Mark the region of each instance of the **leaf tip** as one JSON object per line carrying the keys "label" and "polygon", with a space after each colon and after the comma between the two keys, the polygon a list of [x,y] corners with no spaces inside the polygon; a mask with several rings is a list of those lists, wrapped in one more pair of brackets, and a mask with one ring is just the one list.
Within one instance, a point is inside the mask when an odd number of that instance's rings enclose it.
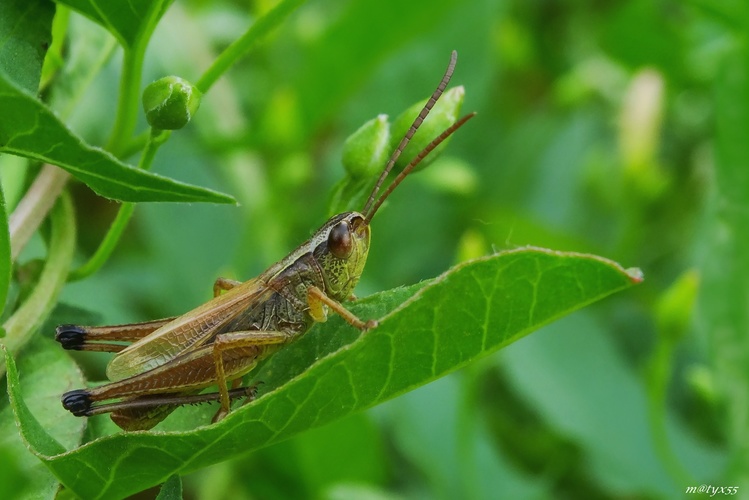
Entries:
{"label": "leaf tip", "polygon": [[637,268],[629,268],[624,271],[628,276],[633,284],[638,284],[644,281],[644,274],[641,269]]}

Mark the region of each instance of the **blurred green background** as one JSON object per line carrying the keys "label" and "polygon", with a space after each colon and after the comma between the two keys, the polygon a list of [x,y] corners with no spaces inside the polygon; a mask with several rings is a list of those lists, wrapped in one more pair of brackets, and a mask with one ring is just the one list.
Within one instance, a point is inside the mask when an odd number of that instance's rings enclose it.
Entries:
{"label": "blurred green background", "polygon": [[[375,220],[369,263],[357,292],[359,296],[436,276],[462,259],[528,245],[598,254],[644,270],[646,283],[550,325],[469,368],[366,412],[238,459],[184,477],[187,498],[680,498],[691,485],[741,486],[740,494],[749,495],[747,299],[746,284],[747,144],[749,125],[749,8],[741,1],[449,0],[310,0],[207,94],[194,121],[160,149],[153,166],[156,172],[230,193],[240,201],[241,207],[179,204],[140,204],[121,244],[101,272],[64,290],[61,322],[127,323],[181,313],[208,299],[216,276],[247,280],[293,249],[327,218],[331,187],[344,175],[339,160],[344,139],[366,121],[383,112],[392,117],[432,92],[454,48],[460,54],[452,86],[466,86],[464,110],[479,114],[457,134],[438,161],[403,184]],[[275,4],[267,0],[255,2],[178,1],[165,15],[148,48],[144,84],[170,73],[193,81],[250,22]],[[72,127],[94,144],[105,142],[115,107],[120,57],[116,53],[72,112]],[[80,262],[97,247],[118,207],[77,184],[73,190],[80,228]],[[109,36],[91,22],[72,14],[71,37],[89,43]],[[78,357],[92,378],[101,377],[105,356]]]}

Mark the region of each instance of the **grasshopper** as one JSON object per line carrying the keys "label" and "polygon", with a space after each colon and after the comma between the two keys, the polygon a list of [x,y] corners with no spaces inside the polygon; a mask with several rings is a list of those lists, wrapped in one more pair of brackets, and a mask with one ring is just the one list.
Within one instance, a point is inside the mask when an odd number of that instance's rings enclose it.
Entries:
{"label": "grasshopper", "polygon": [[[240,387],[243,376],[252,370],[256,364],[306,332],[316,322],[324,322],[330,309],[351,325],[363,331],[376,327],[376,320],[363,321],[346,309],[342,302],[350,297],[364,269],[370,243],[370,222],[384,201],[412,170],[435,148],[475,114],[466,115],[433,139],[395,178],[378,198],[380,188],[403,150],[444,91],[454,71],[457,55],[454,50],[446,71],[438,86],[389,159],[361,212],[346,212],[333,216],[307,241],[257,277],[243,283],[219,277],[213,287],[213,299],[184,315],[140,323],[98,327],[59,325],[56,330],[56,339],[66,349],[117,353],[109,363],[106,372],[110,382],[97,387],[70,391],[62,395],[62,405],[76,416],[90,416],[106,413],[124,430],[150,429],[180,405],[219,400],[220,408],[212,420],[217,422],[229,413],[231,400],[244,397],[254,400],[256,387]],[[218,385],[218,392],[201,394],[202,390],[213,385]]]}

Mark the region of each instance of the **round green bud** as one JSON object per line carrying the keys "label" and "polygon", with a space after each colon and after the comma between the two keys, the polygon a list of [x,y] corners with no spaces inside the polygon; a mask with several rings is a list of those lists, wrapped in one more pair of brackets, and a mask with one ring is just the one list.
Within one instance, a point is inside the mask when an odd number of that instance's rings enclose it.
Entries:
{"label": "round green bud", "polygon": [[147,120],[150,126],[156,129],[169,130],[174,130],[182,128],[190,121],[192,116],[197,110],[200,104],[202,93],[193,85],[184,79],[174,76],[168,76],[151,83],[145,89],[143,93],[143,105]]}
{"label": "round green bud", "polygon": [[355,178],[368,178],[379,173],[387,161],[390,150],[389,146],[390,138],[390,126],[387,115],[381,114],[366,123],[346,139],[343,146],[342,155],[342,163],[349,175]]}
{"label": "round green bud", "polygon": [[[395,165],[394,170],[400,171],[435,138],[458,120],[465,93],[464,86],[458,86],[447,91],[442,95],[400,156]],[[396,118],[392,126],[390,150],[394,151],[407,131],[426,103],[426,99],[413,105]],[[449,141],[449,139],[442,143],[423,160],[415,170],[416,171],[423,169],[436,159]]]}

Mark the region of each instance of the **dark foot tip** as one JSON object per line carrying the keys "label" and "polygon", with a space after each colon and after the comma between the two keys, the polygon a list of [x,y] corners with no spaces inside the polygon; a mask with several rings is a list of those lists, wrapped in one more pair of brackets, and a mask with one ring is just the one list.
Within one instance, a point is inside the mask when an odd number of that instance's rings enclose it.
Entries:
{"label": "dark foot tip", "polygon": [[78,417],[83,416],[87,416],[92,403],[89,393],[83,389],[66,392],[62,397],[62,403],[63,407]]}
{"label": "dark foot tip", "polygon": [[248,398],[248,402],[256,399],[258,395],[258,391],[260,386],[265,384],[265,382],[263,381],[257,381],[253,386],[249,387],[248,394],[247,393]]}
{"label": "dark foot tip", "polygon": [[85,329],[79,326],[66,324],[57,326],[56,331],[55,340],[59,342],[65,350],[80,350],[84,344],[86,335]]}

